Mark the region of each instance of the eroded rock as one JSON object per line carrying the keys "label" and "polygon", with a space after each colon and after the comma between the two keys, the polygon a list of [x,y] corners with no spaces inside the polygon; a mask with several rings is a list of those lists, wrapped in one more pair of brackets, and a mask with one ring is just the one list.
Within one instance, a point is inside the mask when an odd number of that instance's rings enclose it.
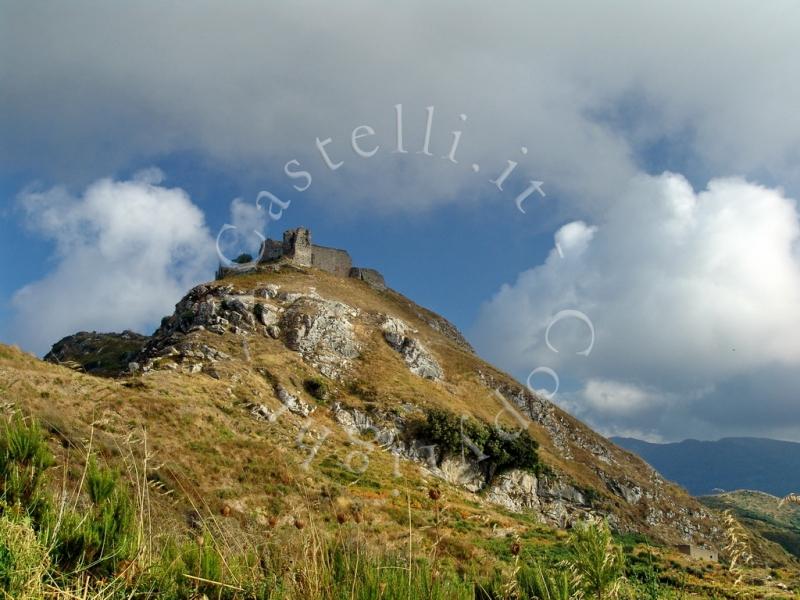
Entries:
{"label": "eroded rock", "polygon": [[293,301],[284,314],[280,326],[285,335],[287,347],[300,353],[307,362],[316,368],[324,375],[333,379],[340,379],[349,368],[352,360],[359,356],[360,348],[351,319],[359,315],[357,310],[343,303],[319,299],[305,294]]}
{"label": "eroded rock", "polygon": [[410,371],[418,376],[428,379],[441,380],[444,375],[442,368],[431,353],[415,338],[410,335],[415,332],[403,321],[395,317],[387,316],[381,326],[386,341],[392,348],[401,354]]}
{"label": "eroded rock", "polygon": [[305,402],[282,386],[278,385],[276,388],[276,394],[281,403],[292,413],[304,417],[308,417],[317,408]]}
{"label": "eroded rock", "polygon": [[528,472],[517,470],[511,470],[496,477],[496,481],[487,493],[486,499],[515,512],[520,512],[527,510],[541,511],[541,503],[538,493],[538,482],[536,476]]}

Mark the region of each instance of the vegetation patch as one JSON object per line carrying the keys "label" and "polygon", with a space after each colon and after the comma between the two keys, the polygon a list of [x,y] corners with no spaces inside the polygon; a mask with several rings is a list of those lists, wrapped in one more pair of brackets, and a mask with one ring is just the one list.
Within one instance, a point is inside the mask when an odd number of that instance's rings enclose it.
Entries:
{"label": "vegetation patch", "polygon": [[491,482],[495,476],[509,469],[523,469],[539,474],[544,470],[537,453],[538,443],[524,430],[510,432],[466,416],[459,416],[445,409],[428,408],[424,422],[418,425],[417,432],[423,438],[438,446],[441,451],[441,457],[463,453],[468,453],[483,466],[487,482]]}
{"label": "vegetation patch", "polygon": [[329,387],[326,381],[320,377],[313,377],[304,380],[303,385],[304,388],[307,393],[320,402],[324,404],[330,400],[331,392]]}

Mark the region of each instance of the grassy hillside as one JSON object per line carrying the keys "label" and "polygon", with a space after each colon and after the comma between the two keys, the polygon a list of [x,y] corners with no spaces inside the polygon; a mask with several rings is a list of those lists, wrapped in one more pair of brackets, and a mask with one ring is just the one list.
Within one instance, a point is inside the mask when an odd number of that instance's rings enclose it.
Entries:
{"label": "grassy hillside", "polygon": [[732,492],[699,498],[705,505],[718,510],[732,510],[742,522],[758,532],[764,537],[778,544],[796,556],[800,558],[800,506],[790,503],[780,504],[780,498],[761,492],[745,490],[739,490]]}
{"label": "grassy hillside", "polygon": [[[577,575],[580,541],[566,531],[592,518],[607,519],[616,532],[616,543],[596,537],[594,549],[609,556],[623,548],[626,597],[653,597],[647,589],[696,598],[731,597],[748,590],[755,597],[788,597],[782,586],[796,587],[795,563],[772,547],[756,544],[754,566],[730,573],[725,564],[696,563],[674,552],[673,544],[685,541],[722,547],[725,543],[724,523],[679,488],[668,483],[635,456],[620,449],[475,356],[439,319],[396,293],[311,270],[285,269],[237,277],[194,290],[164,322],[139,356],[140,372],[103,378],[41,361],[14,348],[0,346],[0,406],[13,431],[16,415],[43,425],[43,442],[54,458],[42,472],[41,488],[55,521],[31,514],[30,506],[9,501],[2,509],[6,528],[40,554],[45,593],[67,597],[67,588],[84,597],[189,597],[340,598],[459,597],[532,598],[533,565]],[[95,464],[102,473],[120,473],[109,497],[128,497],[131,515],[124,551],[109,557],[93,523],[104,515],[108,505],[96,501]],[[524,429],[538,447],[525,451],[490,434],[495,421],[509,432],[518,426],[510,406],[525,414]],[[74,531],[68,539],[75,563],[64,568],[59,533]],[[463,426],[486,459],[478,462],[460,441]],[[433,440],[440,446],[432,461],[414,444]],[[387,316],[405,323],[404,334],[387,328]],[[10,533],[4,540],[7,563],[21,554],[10,551]],[[34,473],[24,458],[17,473]],[[556,566],[569,559],[573,572]],[[0,581],[4,554],[0,544]]]}

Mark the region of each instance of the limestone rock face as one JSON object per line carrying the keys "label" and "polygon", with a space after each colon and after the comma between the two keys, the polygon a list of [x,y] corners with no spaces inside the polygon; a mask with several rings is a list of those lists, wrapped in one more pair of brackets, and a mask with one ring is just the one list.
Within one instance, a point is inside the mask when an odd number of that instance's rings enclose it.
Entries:
{"label": "limestone rock face", "polygon": [[484,487],[485,477],[482,471],[474,462],[466,461],[462,461],[460,457],[447,457],[441,461],[439,468],[441,472],[441,477],[450,483],[461,486],[469,491],[474,493],[479,491]]}
{"label": "limestone rock face", "polygon": [[404,321],[387,315],[381,327],[386,341],[392,348],[401,354],[410,371],[419,376],[427,379],[442,380],[444,374],[439,364],[433,356],[417,339],[409,336],[414,332]]}
{"label": "limestone rock face", "polygon": [[198,339],[194,334],[205,331],[220,335],[228,332],[244,336],[254,331],[257,323],[254,311],[255,300],[253,295],[237,291],[231,285],[219,286],[200,285],[191,290],[176,306],[175,313],[163,319],[159,327],[135,359],[143,373],[156,369],[180,370],[189,373],[205,371],[215,362],[231,359],[227,354]]}
{"label": "limestone rock face", "polygon": [[541,511],[541,504],[538,493],[538,482],[535,475],[519,470],[512,470],[498,476],[495,483],[486,495],[487,500],[500,505],[515,512],[520,512],[527,510]]}
{"label": "limestone rock face", "polygon": [[280,327],[285,334],[287,347],[300,353],[307,362],[316,368],[324,375],[333,379],[340,379],[348,369],[352,360],[360,355],[360,347],[356,337],[352,321],[358,314],[357,310],[340,302],[330,301],[311,296],[304,296],[294,300],[283,316]]}
{"label": "limestone rock face", "polygon": [[296,395],[291,393],[285,388],[279,385],[276,389],[276,394],[283,405],[292,413],[304,417],[308,417],[316,408],[303,401]]}
{"label": "limestone rock face", "polygon": [[268,327],[276,324],[279,322],[280,318],[279,310],[275,307],[266,303],[258,303],[254,305],[254,313],[259,322],[263,325]]}

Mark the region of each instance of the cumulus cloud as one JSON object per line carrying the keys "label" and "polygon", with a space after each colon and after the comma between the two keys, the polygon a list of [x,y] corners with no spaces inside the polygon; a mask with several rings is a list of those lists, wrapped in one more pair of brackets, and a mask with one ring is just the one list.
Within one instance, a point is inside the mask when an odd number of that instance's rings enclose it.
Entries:
{"label": "cumulus cloud", "polygon": [[257,258],[261,249],[261,243],[268,237],[268,233],[276,233],[267,231],[270,220],[267,211],[269,206],[268,201],[263,204],[246,202],[240,198],[235,198],[230,205],[230,223],[226,223],[217,234],[217,248],[219,261],[228,267],[238,256],[247,255],[253,260]]}
{"label": "cumulus cloud", "polygon": [[[800,195],[800,120],[792,118],[799,104],[800,6],[792,0],[752,2],[589,3],[582,1],[432,3],[416,0],[390,4],[367,1],[286,3],[242,2],[224,6],[201,0],[188,7],[180,3],[3,3],[0,27],[0,174],[24,172],[82,187],[103,174],[177,152],[199,157],[252,189],[270,187],[286,201],[304,193],[319,206],[347,215],[348,209],[417,212],[448,203],[461,206],[480,199],[488,211],[501,193],[512,199],[532,178],[543,181],[547,197],[531,196],[525,207],[545,202],[564,222],[548,260],[503,288],[485,308],[476,335],[485,353],[523,377],[539,363],[558,367],[576,412],[606,427],[613,412],[616,428],[658,435],[643,424],[669,432],[693,429],[733,431],[735,415],[777,432],[777,408],[794,381],[787,373],[797,367],[798,322],[797,217],[791,197]],[[75,292],[70,303],[79,304],[72,278],[95,290],[97,320],[69,322],[70,310],[48,306],[55,329],[34,342],[82,327],[135,327],[167,310],[192,273],[170,268],[180,251],[161,242],[141,259],[155,268],[136,271],[116,248],[103,211],[88,216],[88,197],[96,182],[78,199],[58,189],[25,198],[74,207],[68,220],[35,208],[31,220],[59,249],[56,272],[18,293],[16,302],[22,318],[41,290]],[[90,272],[92,263],[114,265],[159,290],[148,308],[111,299],[115,285]],[[222,241],[229,257],[256,248],[252,235],[263,215],[241,202],[233,207],[234,231]],[[649,163],[672,157],[694,182],[729,173],[785,187],[787,193],[732,178],[716,178],[699,194],[681,176],[641,177]],[[588,358],[573,354],[586,343],[586,324],[566,318],[551,329],[557,355],[541,339],[554,313],[569,307],[585,311],[597,329],[597,345]],[[356,155],[350,137],[354,127],[365,124],[375,129],[361,147],[381,146],[372,159]],[[283,170],[291,158],[314,179],[307,192],[299,192]],[[129,182],[106,182],[106,187],[161,190],[156,171]],[[748,388],[776,410],[752,419],[743,390]],[[403,104],[405,154],[396,153],[394,105]],[[489,182],[509,161],[520,162],[501,192]],[[429,156],[422,153],[427,106],[435,107]],[[314,143],[331,137],[327,150],[341,168],[329,170]],[[462,131],[456,164],[445,159],[455,131]],[[118,233],[146,246],[134,220]],[[106,314],[117,303],[131,318],[124,321]],[[719,407],[726,397],[732,409],[723,424]],[[193,237],[180,247],[207,248]]]}
{"label": "cumulus cloud", "polygon": [[[667,173],[659,177],[638,176],[595,226],[573,221],[555,233],[556,245],[544,263],[520,274],[515,283],[504,286],[483,308],[476,334],[484,354],[524,377],[534,366],[549,366],[581,388],[563,398],[572,411],[598,424],[632,428],[649,423],[674,428],[669,433],[680,436],[689,420],[704,421],[705,431],[726,430],[713,422],[722,412],[747,410],[726,382],[767,369],[791,372],[800,365],[800,340],[793,332],[800,331],[800,226],[796,204],[779,189],[770,189],[735,178],[711,180],[706,190],[697,193],[682,176]],[[544,338],[555,314],[566,308],[584,313],[595,327],[596,343],[589,357],[575,354],[586,346],[590,330],[578,319],[563,320],[551,326],[551,349]],[[763,415],[783,415],[782,427],[793,426],[800,432],[800,417],[790,424],[785,420],[785,402],[774,395],[772,405],[758,400]],[[752,403],[752,389],[744,393]]]}
{"label": "cumulus cloud", "polygon": [[[744,2],[710,2],[701,9],[689,0],[660,5],[630,1],[596,5],[584,2],[514,2],[501,6],[478,2],[432,4],[421,0],[390,4],[356,0],[343,3],[283,3],[239,2],[234,6],[202,1],[191,5],[144,2],[123,5],[18,3],[4,6],[0,32],[0,54],[11,59],[0,62],[0,164],[34,166],[62,177],[95,177],[94,169],[110,172],[136,158],[178,151],[197,152],[253,179],[291,183],[282,172],[285,162],[296,157],[315,179],[308,193],[324,200],[333,196],[369,209],[418,210],[443,202],[463,202],[493,189],[487,182],[512,159],[521,163],[508,190],[518,192],[530,176],[544,181],[551,195],[590,211],[624,184],[639,167],[636,150],[682,141],[682,152],[714,172],[763,173],[795,185],[800,121],[786,118],[800,102],[800,81],[797,76],[800,5],[787,0],[757,6]],[[359,158],[351,148],[350,131],[360,124],[371,124],[377,135],[362,141],[363,147],[382,146],[375,158]],[[404,104],[406,155],[390,153],[395,146],[395,104]],[[313,141],[332,137],[328,150],[345,165],[333,173],[326,168]],[[427,106],[436,106],[431,142],[432,157],[421,155]],[[463,130],[458,166],[444,160],[456,129]],[[482,168],[477,176],[469,167],[475,161]]]}
{"label": "cumulus cloud", "polygon": [[31,230],[55,243],[54,266],[45,277],[18,290],[12,300],[14,315],[11,336],[13,341],[41,354],[60,337],[82,330],[110,331],[132,329],[149,333],[163,316],[171,312],[175,304],[190,286],[212,275],[215,262],[214,242],[204,222],[204,216],[182,189],[161,186],[163,175],[155,168],[135,175],[131,181],[99,180],[88,186],[81,196],[73,196],[60,186],[41,192],[27,191],[20,195],[19,202]]}

